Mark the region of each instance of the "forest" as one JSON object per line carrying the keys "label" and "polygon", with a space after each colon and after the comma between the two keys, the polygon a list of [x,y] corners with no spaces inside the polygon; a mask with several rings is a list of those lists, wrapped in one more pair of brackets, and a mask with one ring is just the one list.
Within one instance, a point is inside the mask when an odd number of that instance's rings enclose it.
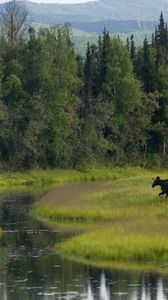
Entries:
{"label": "forest", "polygon": [[27,21],[27,12],[15,1],[7,4],[1,16],[0,57],[0,170],[22,170],[34,168],[80,168],[90,164],[101,163],[113,166],[137,165],[146,167],[157,166],[167,166],[168,144],[168,27],[161,12],[159,23],[149,42],[146,37],[142,46],[136,46],[133,34],[124,44],[118,36],[112,38],[106,28],[99,37],[97,46],[88,44],[85,57],[75,52],[71,37],[71,30],[67,25],[61,26],[56,25],[49,28],[41,28],[36,31]]}

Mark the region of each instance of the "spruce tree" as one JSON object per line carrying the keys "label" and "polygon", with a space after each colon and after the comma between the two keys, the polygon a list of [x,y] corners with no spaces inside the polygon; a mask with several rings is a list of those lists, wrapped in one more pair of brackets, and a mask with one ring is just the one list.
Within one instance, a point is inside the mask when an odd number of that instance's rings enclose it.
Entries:
{"label": "spruce tree", "polygon": [[110,41],[110,36],[108,31],[107,31],[105,27],[103,33],[102,42],[101,53],[99,54],[100,58],[100,64],[99,71],[100,69],[99,78],[99,91],[101,91],[101,88],[105,80],[107,71],[107,66],[109,53]]}
{"label": "spruce tree", "polygon": [[151,48],[147,40],[147,38],[144,39],[143,48],[143,60],[142,69],[141,78],[143,82],[144,88],[145,93],[154,92],[156,88],[156,80],[155,75],[156,77],[155,68],[155,63],[151,53]]}
{"label": "spruce tree", "polygon": [[162,47],[165,47],[167,44],[166,27],[166,25],[163,17],[163,13],[161,12],[159,25],[158,26],[158,45]]}
{"label": "spruce tree", "polygon": [[136,48],[134,40],[134,35],[132,34],[130,38],[130,56],[132,60],[134,60],[136,51]]}
{"label": "spruce tree", "polygon": [[127,37],[126,41],[126,45],[128,53],[130,53],[130,41],[128,37]]}

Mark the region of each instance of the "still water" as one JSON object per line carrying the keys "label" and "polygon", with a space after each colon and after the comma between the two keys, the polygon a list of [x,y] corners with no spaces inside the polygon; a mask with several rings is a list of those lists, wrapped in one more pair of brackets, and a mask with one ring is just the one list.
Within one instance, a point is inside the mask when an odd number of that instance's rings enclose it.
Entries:
{"label": "still water", "polygon": [[132,300],[164,300],[168,299],[168,277],[153,273],[132,273],[120,271],[106,270],[93,268],[78,264],[62,259],[54,248],[54,244],[68,237],[62,231],[50,230],[45,228],[37,222],[31,219],[30,214],[31,206],[34,200],[32,195],[0,196],[0,225],[4,231],[3,237],[0,240],[0,300],[70,300],[74,299],[79,300],[115,300],[119,299]]}

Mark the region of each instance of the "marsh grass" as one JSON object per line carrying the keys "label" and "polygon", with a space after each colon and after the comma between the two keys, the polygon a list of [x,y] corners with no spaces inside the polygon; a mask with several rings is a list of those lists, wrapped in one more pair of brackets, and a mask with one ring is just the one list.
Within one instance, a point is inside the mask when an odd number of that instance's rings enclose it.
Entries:
{"label": "marsh grass", "polygon": [[[2,192],[6,190],[19,191],[23,191],[28,189],[33,190],[41,188],[45,185],[51,186],[62,184],[67,182],[94,181],[98,180],[107,179],[116,179],[123,176],[124,169],[122,169],[119,171],[116,169],[111,170],[107,168],[102,169],[94,168],[89,168],[91,169],[86,169],[82,171],[78,170],[74,170],[68,169],[69,170],[58,169],[36,170],[27,171],[23,172],[6,172],[0,174],[0,189]],[[134,168],[131,172],[136,172]]]}
{"label": "marsh grass", "polygon": [[116,231],[112,228],[104,229],[81,235],[65,242],[64,244],[60,245],[60,249],[66,254],[79,257],[79,248],[80,250],[80,256],[87,258],[85,259],[120,261],[124,260],[132,262],[136,262],[159,263],[168,262],[168,240],[166,237],[153,234],[152,235],[135,233],[133,232],[125,231],[124,228],[118,227]]}
{"label": "marsh grass", "polygon": [[136,266],[154,268],[165,269],[168,262],[168,201],[164,196],[159,198],[159,188],[151,189],[152,177],[159,175],[164,178],[168,177],[168,173],[164,170],[157,171],[138,169],[112,170],[111,175],[112,180],[80,184],[73,184],[59,187],[58,189],[50,193],[39,202],[35,204],[33,212],[35,216],[53,224],[51,226],[61,226],[67,228],[81,229],[82,231],[78,236],[72,237],[64,242],[56,246],[64,256],[71,257],[91,264],[118,265]]}

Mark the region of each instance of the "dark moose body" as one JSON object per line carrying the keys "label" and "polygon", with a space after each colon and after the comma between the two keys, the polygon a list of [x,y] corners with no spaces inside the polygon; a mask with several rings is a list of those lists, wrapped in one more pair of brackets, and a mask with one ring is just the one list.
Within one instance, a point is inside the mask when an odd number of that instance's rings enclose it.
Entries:
{"label": "dark moose body", "polygon": [[155,186],[160,186],[162,191],[163,192],[159,193],[159,197],[160,196],[164,194],[166,194],[166,199],[168,196],[168,179],[161,180],[159,176],[157,176],[156,179],[153,179],[154,181],[152,185],[153,189]]}

